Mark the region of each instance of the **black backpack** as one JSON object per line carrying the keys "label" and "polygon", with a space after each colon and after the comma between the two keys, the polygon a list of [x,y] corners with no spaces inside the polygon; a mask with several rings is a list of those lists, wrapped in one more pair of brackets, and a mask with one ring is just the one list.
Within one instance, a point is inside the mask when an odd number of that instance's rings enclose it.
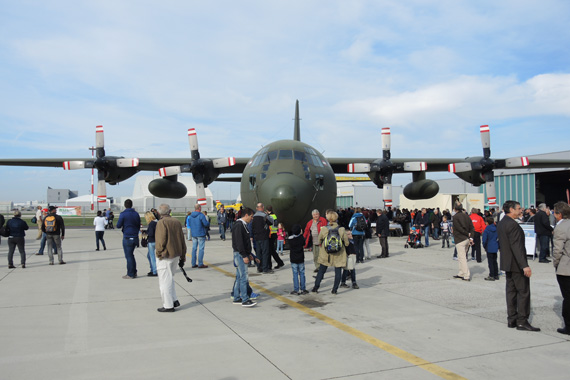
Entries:
{"label": "black backpack", "polygon": [[343,244],[342,240],[339,233],[339,227],[335,228],[329,228],[327,235],[324,240],[323,244],[325,251],[329,254],[334,254],[338,253],[342,250]]}
{"label": "black backpack", "polygon": [[367,226],[366,220],[365,220],[364,216],[360,216],[356,217],[356,223],[355,227],[356,231],[358,231],[362,232],[366,230]]}

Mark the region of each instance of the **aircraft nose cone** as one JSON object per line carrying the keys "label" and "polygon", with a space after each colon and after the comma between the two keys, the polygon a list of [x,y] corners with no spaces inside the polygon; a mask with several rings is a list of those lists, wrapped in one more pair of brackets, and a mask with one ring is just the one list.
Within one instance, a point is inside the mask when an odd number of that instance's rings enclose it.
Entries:
{"label": "aircraft nose cone", "polygon": [[285,224],[296,223],[306,214],[311,205],[311,201],[313,197],[313,193],[311,190],[311,186],[302,179],[292,174],[281,173],[270,178],[264,183],[262,192],[264,195],[260,200],[266,205],[271,205],[280,222],[284,222]]}

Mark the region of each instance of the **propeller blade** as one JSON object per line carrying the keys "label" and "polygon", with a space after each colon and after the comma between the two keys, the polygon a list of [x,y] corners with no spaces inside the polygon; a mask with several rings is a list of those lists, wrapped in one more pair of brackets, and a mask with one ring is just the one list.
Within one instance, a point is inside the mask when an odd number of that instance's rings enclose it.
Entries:
{"label": "propeller blade", "polygon": [[195,128],[192,128],[188,129],[188,137],[191,153],[192,159],[196,160],[200,158],[199,152],[198,149],[198,145],[197,134]]}
{"label": "propeller blade", "polygon": [[107,201],[106,192],[106,185],[105,180],[98,180],[97,202],[98,202],[102,203]]}
{"label": "propeller blade", "polygon": [[384,184],[383,186],[383,190],[384,206],[387,207],[391,207],[392,205],[392,188],[391,184]]}
{"label": "propeller blade", "polygon": [[426,171],[427,169],[427,163],[425,162],[405,162],[404,165],[404,170],[407,171]]}
{"label": "propeller blade", "polygon": [[229,157],[225,158],[222,158],[216,159],[212,161],[213,163],[214,168],[220,168],[233,166],[236,164],[235,157]]}
{"label": "propeller blade", "polygon": [[96,148],[104,148],[104,133],[103,126],[96,126]]}
{"label": "propeller blade", "polygon": [[481,139],[483,150],[483,155],[486,160],[490,157],[490,129],[488,125],[483,125],[481,126],[480,127]]}
{"label": "propeller blade", "polygon": [[529,165],[529,161],[528,157],[516,157],[512,158],[509,158],[505,160],[505,167],[509,168],[510,167],[524,167]]}
{"label": "propeller blade", "polygon": [[116,160],[117,167],[137,167],[139,164],[139,159],[137,158],[121,158]]}
{"label": "propeller blade", "polygon": [[174,175],[180,174],[182,171],[182,167],[180,166],[172,166],[168,167],[160,168],[158,172],[161,177],[169,176]]}
{"label": "propeller blade", "polygon": [[84,161],[67,161],[63,162],[63,169],[66,170],[84,169],[86,166],[86,162]]}
{"label": "propeller blade", "polygon": [[464,172],[472,170],[472,168],[471,163],[465,162],[461,163],[453,163],[448,165],[448,171],[452,173],[460,172]]}
{"label": "propeller blade", "polygon": [[496,196],[495,185],[494,181],[488,181],[490,182],[486,182],[486,188],[488,203],[491,206],[496,206]]}
{"label": "propeller blade", "polygon": [[352,164],[348,164],[348,170],[346,170],[350,173],[359,173],[370,172],[371,165],[370,164],[362,163],[350,163]]}
{"label": "propeller blade", "polygon": [[390,132],[390,128],[382,128],[381,136],[382,140],[382,150],[390,150],[391,146],[391,139]]}
{"label": "propeller blade", "polygon": [[196,183],[197,203],[201,205],[201,206],[205,206],[207,205],[205,189],[203,183]]}

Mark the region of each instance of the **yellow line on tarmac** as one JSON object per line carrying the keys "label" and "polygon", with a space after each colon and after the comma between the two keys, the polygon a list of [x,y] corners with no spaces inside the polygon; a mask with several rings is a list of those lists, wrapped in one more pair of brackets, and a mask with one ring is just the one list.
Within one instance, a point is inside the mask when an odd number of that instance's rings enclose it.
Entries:
{"label": "yellow line on tarmac", "polygon": [[[357,338],[362,340],[412,364],[444,379],[450,379],[457,380],[465,378],[444,368],[430,362],[392,345],[345,324],[307,307],[280,295],[257,284],[250,282],[250,286],[286,304],[299,310],[324,322]],[[214,265],[207,264],[212,268],[230,277],[234,277],[236,275]]]}

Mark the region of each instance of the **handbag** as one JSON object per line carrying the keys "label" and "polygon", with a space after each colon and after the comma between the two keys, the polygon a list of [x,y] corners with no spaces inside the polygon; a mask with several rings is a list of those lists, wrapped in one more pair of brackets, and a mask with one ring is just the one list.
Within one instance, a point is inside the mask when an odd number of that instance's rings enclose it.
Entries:
{"label": "handbag", "polygon": [[347,263],[345,269],[348,270],[353,270],[355,269],[356,255],[347,255]]}
{"label": "handbag", "polygon": [[37,223],[37,219],[36,216],[32,217],[31,222],[31,223],[36,224]]}
{"label": "handbag", "polygon": [[142,247],[147,247],[148,245],[148,236],[145,234],[143,234],[141,239],[140,243]]}

